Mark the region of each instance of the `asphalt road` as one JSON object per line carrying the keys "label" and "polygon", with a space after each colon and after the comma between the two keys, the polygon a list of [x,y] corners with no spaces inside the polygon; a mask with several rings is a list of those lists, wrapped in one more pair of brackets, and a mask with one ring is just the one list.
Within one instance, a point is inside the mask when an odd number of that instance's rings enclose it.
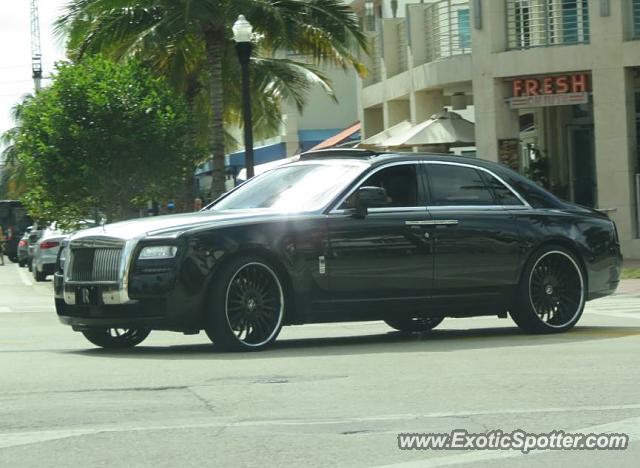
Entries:
{"label": "asphalt road", "polygon": [[[507,318],[448,319],[433,333],[422,336],[404,336],[379,323],[316,325],[286,328],[273,350],[248,354],[223,354],[214,349],[203,334],[194,337],[156,331],[138,348],[123,352],[108,352],[92,347],[81,335],[58,323],[52,306],[51,283],[33,284],[25,270],[9,263],[0,270],[0,467],[41,467],[310,466],[438,466],[464,464],[468,466],[638,466],[640,452],[640,295],[624,294],[589,303],[579,326],[569,333],[549,336],[523,336]],[[396,435],[400,432],[446,432],[461,428],[473,432],[521,429],[536,433],[558,430],[584,432],[623,432],[631,435],[630,447],[624,451],[539,451],[525,455],[518,451],[400,451]]]}

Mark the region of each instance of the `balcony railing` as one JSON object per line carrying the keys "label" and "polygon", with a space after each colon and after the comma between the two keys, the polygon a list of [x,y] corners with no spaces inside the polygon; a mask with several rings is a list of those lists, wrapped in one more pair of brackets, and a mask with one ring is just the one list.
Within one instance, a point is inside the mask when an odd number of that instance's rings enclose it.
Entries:
{"label": "balcony railing", "polygon": [[631,0],[630,4],[631,8],[631,39],[640,39],[640,0]]}
{"label": "balcony railing", "polygon": [[588,0],[506,0],[506,16],[508,49],[524,49],[534,47],[588,43],[590,37]]}
{"label": "balcony railing", "polygon": [[425,52],[423,63],[435,61],[440,59],[471,52],[471,36],[469,2],[460,0],[441,0],[424,6],[424,23],[426,35]]}
{"label": "balcony railing", "polygon": [[370,55],[361,57],[367,66],[367,76],[364,78],[363,85],[368,86],[381,81],[381,70],[380,63],[382,52],[381,33],[378,31],[369,34],[369,49]]}

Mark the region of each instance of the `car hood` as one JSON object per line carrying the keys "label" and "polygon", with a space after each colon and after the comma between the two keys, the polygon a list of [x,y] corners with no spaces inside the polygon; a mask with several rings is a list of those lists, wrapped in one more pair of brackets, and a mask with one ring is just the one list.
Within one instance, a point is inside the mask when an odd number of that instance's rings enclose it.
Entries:
{"label": "car hood", "polygon": [[131,239],[157,236],[162,237],[170,237],[179,235],[188,230],[202,227],[235,224],[253,223],[273,219],[276,215],[280,218],[287,215],[264,210],[236,210],[223,212],[209,211],[203,211],[191,213],[141,218],[127,221],[119,222],[85,230],[76,233],[72,236],[71,240],[87,237],[112,237],[122,239]]}

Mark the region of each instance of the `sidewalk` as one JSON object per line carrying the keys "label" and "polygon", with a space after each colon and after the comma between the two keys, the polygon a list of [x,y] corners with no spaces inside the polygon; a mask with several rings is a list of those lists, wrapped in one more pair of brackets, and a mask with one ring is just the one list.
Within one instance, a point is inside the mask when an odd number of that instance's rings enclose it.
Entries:
{"label": "sidewalk", "polygon": [[623,294],[640,295],[640,279],[624,279],[620,281],[620,283],[615,294]]}
{"label": "sidewalk", "polygon": [[623,262],[623,268],[632,268],[637,269],[635,268],[640,268],[640,260],[632,259],[624,259]]}

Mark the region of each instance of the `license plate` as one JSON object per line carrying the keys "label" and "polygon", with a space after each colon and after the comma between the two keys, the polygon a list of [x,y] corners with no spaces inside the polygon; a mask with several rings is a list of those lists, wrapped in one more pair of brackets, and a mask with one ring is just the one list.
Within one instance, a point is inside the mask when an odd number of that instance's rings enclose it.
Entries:
{"label": "license plate", "polygon": [[76,288],[76,304],[83,305],[99,305],[99,292],[97,287],[93,286],[85,286]]}

